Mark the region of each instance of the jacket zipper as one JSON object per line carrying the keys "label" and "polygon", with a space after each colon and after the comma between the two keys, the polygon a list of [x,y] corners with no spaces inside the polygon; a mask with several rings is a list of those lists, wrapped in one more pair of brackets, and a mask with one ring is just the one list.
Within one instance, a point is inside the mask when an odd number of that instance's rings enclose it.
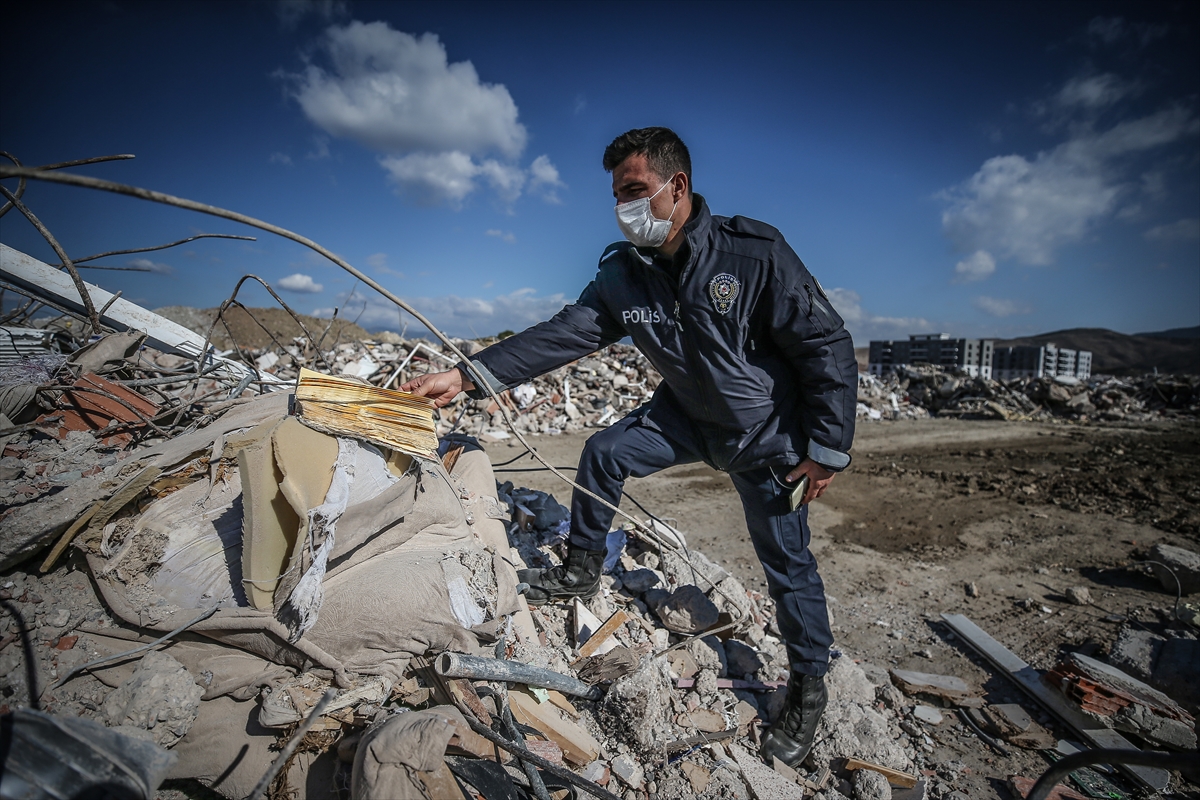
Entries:
{"label": "jacket zipper", "polygon": [[[674,309],[674,318],[679,337],[680,346],[688,367],[689,373],[695,376],[700,403],[707,419],[711,420],[713,416],[707,402],[707,389],[703,380],[703,371],[696,368],[692,353],[684,339],[685,335],[681,320],[681,303],[677,298]],[[678,290],[683,291],[681,284]],[[680,282],[682,284],[682,275]]]}
{"label": "jacket zipper", "polygon": [[[813,290],[809,284],[805,283],[804,287],[806,291],[810,302],[810,306],[813,310],[815,315],[820,317],[824,324],[825,328],[832,328],[832,318],[823,303],[819,302]],[[824,329],[821,333],[825,333]]]}

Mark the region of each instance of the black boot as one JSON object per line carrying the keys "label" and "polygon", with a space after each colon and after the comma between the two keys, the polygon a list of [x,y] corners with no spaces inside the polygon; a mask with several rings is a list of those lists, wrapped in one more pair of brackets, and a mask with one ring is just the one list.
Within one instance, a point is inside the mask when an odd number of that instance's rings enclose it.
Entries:
{"label": "black boot", "polygon": [[543,605],[554,598],[567,598],[574,597],[589,598],[598,594],[600,577],[606,553],[605,550],[585,550],[568,542],[566,559],[561,565],[548,569],[526,569],[518,571],[518,580],[529,585],[525,595],[528,604],[534,606]]}
{"label": "black boot", "polygon": [[827,692],[824,677],[793,673],[789,681],[785,705],[779,717],[762,738],[761,754],[765,763],[771,765],[773,756],[793,768],[798,768],[812,748],[818,723],[827,704]]}

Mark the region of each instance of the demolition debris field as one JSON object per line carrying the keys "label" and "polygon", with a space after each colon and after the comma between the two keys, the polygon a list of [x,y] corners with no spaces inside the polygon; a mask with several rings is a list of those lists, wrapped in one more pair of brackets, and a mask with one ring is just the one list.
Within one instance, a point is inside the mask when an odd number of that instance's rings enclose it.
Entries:
{"label": "demolition debris field", "polygon": [[[832,698],[809,764],[798,774],[754,757],[761,728],[779,713],[788,664],[730,478],[698,463],[628,483],[624,508],[640,521],[654,513],[687,536],[691,562],[636,535],[610,537],[612,567],[592,601],[516,611],[507,657],[562,679],[610,684],[601,701],[538,702],[516,682],[509,696],[514,716],[535,734],[528,744],[575,781],[626,800],[750,797],[886,798],[888,769],[929,800],[1014,796],[1008,785],[1042,774],[1059,739],[1077,738],[956,636],[944,614],[962,615],[1016,657],[1057,680],[1073,703],[1109,703],[1097,715],[1148,748],[1193,749],[1200,586],[1200,377],[1182,375],[998,382],[922,366],[859,381],[854,463],[811,510],[813,548],[825,578],[837,648],[828,681]],[[221,613],[275,626],[276,616],[245,607],[229,569],[201,570],[208,547],[229,551],[245,576],[244,517],[261,527],[274,506],[239,498],[256,480],[250,449],[269,435],[275,464],[289,475],[316,455],[298,444],[301,433],[341,461],[343,446],[287,417],[287,397],[303,367],[385,388],[456,361],[447,347],[386,332],[364,340],[351,329],[327,337],[310,318],[251,343],[254,327],[277,327],[282,315],[230,306],[222,312],[236,346],[201,373],[188,356],[156,351],[139,332],[111,334],[81,349],[62,318],[2,329],[17,357],[0,370],[8,419],[0,467],[0,597],[15,613],[0,644],[0,712],[24,701],[34,680],[46,710],[64,719],[97,720],[169,748],[180,760],[163,800],[202,796],[201,783],[241,798],[269,764],[294,723],[315,706],[331,677],[244,652],[249,668],[211,672],[200,659],[231,655],[198,633],[132,664],[72,675],[92,658],[117,650],[171,627],[157,615],[189,616],[220,596]],[[488,400],[459,399],[430,420],[446,451],[417,472],[363,460],[363,479],[425,504],[370,537],[439,535],[484,541],[531,567],[555,563],[566,524],[570,488],[524,453],[513,434],[522,431],[549,462],[572,471],[587,438],[651,397],[661,378],[632,346],[616,345]],[[457,586],[432,630],[440,643],[398,642],[386,676],[365,671],[342,687],[343,705],[323,713],[300,754],[275,781],[275,796],[360,775],[361,735],[438,717],[488,687],[483,679],[439,683],[427,658],[473,648],[463,632],[516,603],[512,566],[470,550],[442,565],[401,544],[366,550],[351,569],[381,570],[384,581],[359,586],[334,574],[326,599],[332,606],[298,642],[327,641],[347,658],[375,658],[335,620],[360,626],[383,620],[379,635],[405,634],[407,612],[441,605],[388,602],[389,615],[364,614],[354,592],[429,579],[423,598]],[[438,797],[437,782],[491,752],[460,719],[456,754],[441,749],[410,778]],[[1185,706],[1116,694],[1095,671],[1115,667],[1157,686]],[[208,317],[176,331],[152,314],[156,333],[196,344],[218,326]],[[1182,605],[1144,562],[1169,560],[1185,587]],[[57,566],[39,575],[41,553],[73,518]],[[235,770],[213,736],[227,746],[255,748]],[[688,639],[719,624],[725,613],[734,630]],[[115,495],[118,475],[148,477]],[[177,608],[157,593],[191,593]],[[435,505],[456,524],[430,524]],[[34,644],[33,673],[22,656],[26,643]],[[287,577],[273,567],[254,585]],[[267,395],[229,398],[251,385]],[[984,743],[970,724],[1005,742]],[[1190,790],[1175,776],[1169,788],[1184,796]],[[460,341],[468,355],[484,343]]]}

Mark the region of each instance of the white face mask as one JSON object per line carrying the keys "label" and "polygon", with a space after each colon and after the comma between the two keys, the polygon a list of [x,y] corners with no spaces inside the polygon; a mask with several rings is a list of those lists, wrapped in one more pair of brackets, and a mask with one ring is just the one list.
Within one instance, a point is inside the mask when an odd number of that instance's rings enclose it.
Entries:
{"label": "white face mask", "polygon": [[658,247],[665,242],[672,227],[672,218],[678,203],[673,206],[671,214],[665,220],[656,218],[652,213],[650,205],[652,199],[668,186],[673,185],[673,181],[668,181],[651,196],[615,205],[615,210],[618,226],[626,238],[636,247]]}

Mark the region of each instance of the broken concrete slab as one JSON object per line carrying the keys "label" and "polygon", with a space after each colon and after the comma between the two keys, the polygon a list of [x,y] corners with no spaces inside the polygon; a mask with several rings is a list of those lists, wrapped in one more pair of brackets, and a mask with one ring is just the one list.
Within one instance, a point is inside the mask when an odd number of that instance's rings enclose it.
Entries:
{"label": "broken concrete slab", "polygon": [[704,793],[709,783],[711,775],[710,771],[704,767],[691,761],[685,761],[681,763],[681,769],[685,776],[688,780],[694,792],[698,795]]}
{"label": "broken concrete slab", "polygon": [[1046,676],[1055,680],[1065,695],[1079,703],[1084,711],[1109,726],[1132,733],[1161,745],[1186,750],[1194,749],[1196,745],[1195,721],[1191,714],[1165,694],[1114,667],[1077,653],[1071,655]]}
{"label": "broken concrete slab", "polygon": [[928,724],[935,725],[939,725],[943,720],[943,714],[935,708],[922,704],[918,704],[913,709],[913,716],[919,720]]}
{"label": "broken concrete slab", "polygon": [[729,751],[756,800],[793,800],[801,791],[797,785],[766,765],[757,757],[731,741],[727,746]]}
{"label": "broken concrete slab", "polygon": [[641,789],[644,782],[644,769],[630,754],[623,754],[612,760],[611,765],[611,772],[632,789],[637,790]]}
{"label": "broken concrete slab", "polygon": [[959,701],[978,694],[964,680],[956,676],[896,669],[892,669],[890,673],[895,684],[907,695],[926,695],[940,698],[953,702]]}
{"label": "broken concrete slab", "polygon": [[1184,596],[1200,592],[1200,553],[1180,547],[1159,543],[1149,550],[1149,565],[1167,593],[1181,592]]}
{"label": "broken concrete slab", "polygon": [[693,584],[681,586],[669,595],[655,611],[668,629],[679,633],[688,634],[698,633],[716,624],[720,613],[715,605],[699,587]]}
{"label": "broken concrete slab", "polygon": [[866,761],[856,758],[847,758],[844,768],[849,771],[872,771],[882,776],[888,784],[910,789],[915,786],[918,780],[917,776],[908,773],[901,770],[890,768],[886,766]]}
{"label": "broken concrete slab", "polygon": [[12,508],[0,519],[0,571],[5,571],[21,563],[36,554],[60,536],[95,504],[114,493],[124,482],[123,478],[130,473],[139,471],[139,465],[130,461],[110,465],[97,475],[77,479],[60,491],[34,502]]}
{"label": "broken concrete slab", "polygon": [[856,800],[891,800],[892,796],[891,787],[886,777],[881,773],[866,767],[865,769],[857,769],[852,772],[852,783],[854,788]]}
{"label": "broken concrete slab", "polygon": [[[817,768],[832,767],[849,753],[891,769],[906,770],[911,768],[911,762],[902,745],[899,724],[894,715],[881,713],[875,706],[875,687],[867,678],[860,667],[847,657],[832,659],[826,679],[829,695],[829,703],[821,719],[811,757]],[[781,698],[785,692],[782,688],[777,694]]]}

